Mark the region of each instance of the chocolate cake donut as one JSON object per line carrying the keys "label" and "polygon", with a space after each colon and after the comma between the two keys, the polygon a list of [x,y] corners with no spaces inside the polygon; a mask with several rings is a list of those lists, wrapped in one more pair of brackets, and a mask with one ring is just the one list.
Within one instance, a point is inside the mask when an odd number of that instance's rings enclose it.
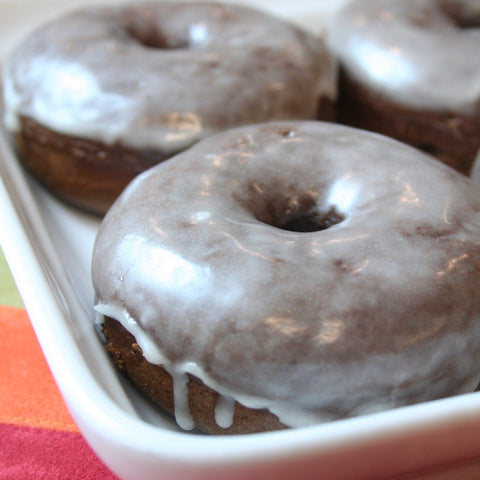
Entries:
{"label": "chocolate cake donut", "polygon": [[118,6],[92,7],[69,14],[44,26],[27,38],[4,62],[3,73],[7,126],[14,133],[22,159],[35,176],[61,197],[74,204],[103,214],[128,182],[138,173],[184,149],[200,139],[218,131],[245,124],[275,119],[327,117],[336,92],[335,68],[322,40],[266,13],[247,8],[210,3],[174,2],[149,2]]}
{"label": "chocolate cake donut", "polygon": [[114,361],[151,399],[173,413],[183,428],[198,427],[210,433],[243,433],[313,424],[473,391],[480,379],[480,195],[471,180],[423,153],[389,138],[331,123],[285,121],[248,126],[217,134],[138,176],[125,190],[102,221],[93,252],[92,275],[96,298],[95,307]]}
{"label": "chocolate cake donut", "polygon": [[345,5],[334,17],[329,28],[329,45],[341,64],[339,95],[339,122],[388,135],[426,151],[463,173],[469,175],[475,157],[480,147],[480,61],[478,55],[480,39],[480,0],[353,0]]}

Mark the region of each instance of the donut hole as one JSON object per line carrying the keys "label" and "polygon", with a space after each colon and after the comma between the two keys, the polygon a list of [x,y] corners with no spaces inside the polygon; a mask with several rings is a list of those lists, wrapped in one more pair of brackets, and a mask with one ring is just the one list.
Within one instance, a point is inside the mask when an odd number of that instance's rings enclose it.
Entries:
{"label": "donut hole", "polygon": [[438,0],[434,3],[430,4],[425,4],[424,8],[414,9],[409,12],[409,19],[412,24],[423,29],[429,30],[439,28],[451,28],[463,30],[474,29],[480,27],[480,11],[468,4],[468,0]]}
{"label": "donut hole", "polygon": [[157,28],[145,28],[145,26],[136,23],[126,24],[124,28],[128,36],[144,47],[156,49],[186,49],[190,48],[190,39],[185,35],[168,35]]}
{"label": "donut hole", "polygon": [[310,212],[296,216],[278,224],[279,225],[273,225],[283,230],[295,232],[303,232],[305,233],[325,230],[341,222],[345,217],[338,212],[335,207],[331,207],[327,212]]}
{"label": "donut hole", "polygon": [[294,232],[305,232],[303,233],[322,231],[340,223],[346,218],[335,206],[324,209],[319,209],[315,198],[307,194],[286,199],[280,206],[276,205],[272,205],[266,209],[265,215],[259,217],[259,220],[272,226],[284,230]]}
{"label": "donut hole", "polygon": [[149,48],[165,50],[172,49],[189,49],[196,48],[206,43],[209,37],[209,33],[206,25],[202,23],[189,23],[173,28],[168,25],[163,26],[154,21],[155,16],[151,15],[128,12],[124,16],[122,24],[125,35],[132,40],[144,47]]}
{"label": "donut hole", "polygon": [[475,29],[480,27],[480,11],[477,9],[465,7],[465,3],[440,0],[439,5],[440,10],[455,27],[459,29]]}
{"label": "donut hole", "polygon": [[450,19],[457,28],[462,30],[477,29],[480,27],[480,19],[475,19],[462,17],[461,15],[449,15]]}

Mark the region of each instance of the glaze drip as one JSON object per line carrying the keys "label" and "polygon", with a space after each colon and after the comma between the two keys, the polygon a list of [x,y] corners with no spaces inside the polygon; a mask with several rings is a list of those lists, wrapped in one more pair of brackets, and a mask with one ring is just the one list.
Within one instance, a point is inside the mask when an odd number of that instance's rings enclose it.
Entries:
{"label": "glaze drip", "polygon": [[218,425],[223,428],[227,428],[231,426],[233,422],[235,407],[235,400],[231,397],[227,396],[219,395],[216,406],[215,411],[215,419]]}

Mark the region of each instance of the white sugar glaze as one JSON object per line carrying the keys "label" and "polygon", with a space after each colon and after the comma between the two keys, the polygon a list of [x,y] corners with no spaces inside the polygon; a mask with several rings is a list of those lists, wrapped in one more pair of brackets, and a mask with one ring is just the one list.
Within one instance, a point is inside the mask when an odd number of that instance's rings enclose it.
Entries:
{"label": "white sugar glaze", "polygon": [[333,18],[329,26],[328,42],[341,64],[352,77],[370,89],[401,105],[437,111],[442,110],[465,114],[477,113],[480,108],[480,57],[478,53],[480,46],[480,0],[353,0],[344,6]]}
{"label": "white sugar glaze", "polygon": [[218,400],[215,411],[215,419],[218,425],[223,428],[229,428],[233,423],[234,414],[235,410],[235,401],[232,397],[226,396],[221,395]]}
{"label": "white sugar glaze", "polygon": [[11,130],[19,129],[19,115],[26,116],[58,132],[102,141],[109,144],[117,141],[129,146],[141,148],[158,148],[168,153],[179,151],[211,133],[234,126],[274,119],[315,118],[320,97],[335,98],[336,92],[334,65],[321,39],[271,16],[245,7],[177,2],[156,2],[85,9],[62,17],[39,29],[14,50],[5,60],[3,72],[7,124]]}
{"label": "white sugar glaze", "polygon": [[[222,395],[236,399],[247,406],[271,409],[286,425],[297,426],[473,391],[480,379],[480,196],[472,181],[440,163],[394,140],[340,126],[318,122],[280,122],[240,128],[203,140],[189,150],[139,176],[120,197],[102,222],[94,248],[92,271],[98,311],[116,319],[135,336],[148,362],[165,365],[169,372],[193,374]],[[279,227],[309,210],[320,217],[333,209],[338,213],[337,223],[325,230],[309,232],[288,231]]]}

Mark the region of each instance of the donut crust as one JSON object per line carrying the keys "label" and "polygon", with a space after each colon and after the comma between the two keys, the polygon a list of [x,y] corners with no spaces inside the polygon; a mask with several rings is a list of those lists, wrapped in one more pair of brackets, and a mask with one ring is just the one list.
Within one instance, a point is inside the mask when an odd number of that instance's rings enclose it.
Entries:
{"label": "donut crust", "polygon": [[480,146],[480,117],[462,115],[454,113],[416,110],[401,106],[384,98],[357,82],[342,69],[340,75],[339,99],[338,106],[339,123],[375,132],[386,135],[413,146],[432,155],[465,175],[469,175]]}
{"label": "donut crust", "polygon": [[[117,321],[106,316],[103,325],[103,333],[106,339],[106,348],[116,365],[134,384],[141,391],[164,411],[174,415],[173,383],[170,374],[161,366],[149,363],[144,357],[141,349],[132,335]],[[235,401],[233,424],[227,428],[220,427],[215,420],[215,408],[219,395],[196,377],[188,374],[189,378],[188,387],[190,412],[196,427],[206,433],[218,435],[255,433],[287,429],[275,415],[264,409],[251,409]]]}
{"label": "donut crust", "polygon": [[96,214],[103,215],[125,187],[136,175],[167,158],[165,152],[133,149],[117,143],[109,145],[93,140],[70,136],[54,131],[29,118],[21,117],[21,130],[14,135],[21,160],[32,174],[58,197],[71,204]]}

